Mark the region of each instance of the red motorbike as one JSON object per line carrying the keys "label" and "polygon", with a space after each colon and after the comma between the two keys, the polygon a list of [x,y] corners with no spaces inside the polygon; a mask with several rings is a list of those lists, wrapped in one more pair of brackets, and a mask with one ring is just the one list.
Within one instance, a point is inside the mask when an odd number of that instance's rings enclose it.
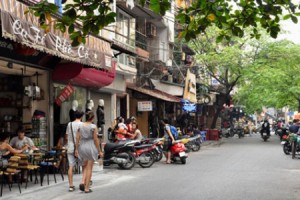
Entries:
{"label": "red motorbike", "polygon": [[141,144],[139,141],[134,147],[135,151],[134,152],[135,158],[136,156],[136,161],[140,166],[144,168],[148,168],[152,166],[155,161],[154,154],[153,156],[153,152],[154,150],[155,152],[156,146],[155,144]]}
{"label": "red motorbike", "polygon": [[181,161],[182,164],[186,164],[186,160],[188,156],[188,154],[186,152],[187,149],[186,148],[182,142],[181,140],[176,140],[171,147],[171,160],[174,162]]}
{"label": "red motorbike", "polygon": [[141,144],[153,144],[155,148],[150,152],[152,153],[154,157],[156,162],[160,161],[163,157],[163,142],[162,144],[163,138],[146,138],[141,141]]}

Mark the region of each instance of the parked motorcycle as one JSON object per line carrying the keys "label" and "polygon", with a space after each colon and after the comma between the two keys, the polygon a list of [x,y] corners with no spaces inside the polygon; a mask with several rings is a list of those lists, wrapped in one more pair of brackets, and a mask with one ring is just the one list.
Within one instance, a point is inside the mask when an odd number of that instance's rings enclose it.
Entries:
{"label": "parked motorcycle", "polygon": [[289,136],[285,136],[287,135],[283,136],[281,143],[282,146],[283,144],[283,152],[287,155],[289,155],[291,153],[292,149],[291,142],[289,140]]}
{"label": "parked motorcycle", "polygon": [[138,143],[138,144],[134,146],[135,150],[134,154],[136,158],[136,162],[142,167],[144,168],[148,168],[152,166],[155,161],[154,154],[153,156],[152,150],[153,152],[156,148],[156,145],[154,144],[144,144]]}
{"label": "parked motorcycle", "polygon": [[141,144],[153,144],[155,148],[150,152],[153,154],[153,155],[156,162],[160,161],[163,157],[163,146],[162,144],[163,138],[146,138],[141,141]]}
{"label": "parked motorcycle", "polygon": [[232,137],[231,130],[230,128],[223,128],[222,127],[221,132],[222,137],[229,138],[227,137]]}
{"label": "parked motorcycle", "polygon": [[186,152],[195,151],[193,152],[198,151],[199,151],[201,147],[201,143],[202,143],[201,137],[200,135],[196,135],[196,136],[184,138],[183,137],[182,142],[185,146],[187,150]]}
{"label": "parked motorcycle", "polygon": [[181,140],[177,140],[172,144],[171,149],[171,160],[174,162],[180,161],[182,164],[186,164],[186,160],[188,156],[188,154],[186,152],[186,148],[182,142]]}
{"label": "parked motorcycle", "polygon": [[236,133],[237,134],[239,138],[244,137],[244,129],[240,127],[236,127],[238,128],[233,128],[231,129],[231,133],[230,133],[233,137]]}
{"label": "parked motorcycle", "polygon": [[296,133],[291,133],[289,136],[291,144],[291,148],[292,158],[294,159],[297,151],[298,153],[300,150],[300,135],[294,134]]}
{"label": "parked motorcycle", "polygon": [[130,169],[135,166],[136,161],[134,153],[135,152],[134,145],[135,145],[137,141],[124,141],[126,142],[118,143],[107,143],[104,147],[104,151],[103,164],[104,166],[108,166],[112,164],[117,164],[120,168],[125,169]]}

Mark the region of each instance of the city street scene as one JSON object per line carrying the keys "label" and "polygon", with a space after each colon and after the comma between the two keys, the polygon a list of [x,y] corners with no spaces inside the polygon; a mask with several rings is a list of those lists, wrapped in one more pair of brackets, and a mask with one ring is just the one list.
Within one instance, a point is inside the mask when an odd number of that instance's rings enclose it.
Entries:
{"label": "city street scene", "polygon": [[145,0],[0,0],[0,199],[16,200],[21,199],[116,199],[192,199],[215,200],[223,199],[276,200],[300,200],[300,75],[300,27],[298,23],[300,15],[300,1],[188,0]]}

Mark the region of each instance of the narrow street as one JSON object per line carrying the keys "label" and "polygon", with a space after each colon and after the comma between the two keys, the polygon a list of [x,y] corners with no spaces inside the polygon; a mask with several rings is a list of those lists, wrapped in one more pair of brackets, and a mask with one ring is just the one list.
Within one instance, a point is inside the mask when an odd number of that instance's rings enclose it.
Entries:
{"label": "narrow street", "polygon": [[[222,139],[221,145],[209,145],[204,147],[198,152],[191,152],[186,165],[178,164],[173,164],[167,165],[162,161],[153,165],[150,169],[144,169],[138,166],[131,170],[120,170],[115,166],[103,169],[105,170],[92,178],[94,182],[92,187],[93,192],[89,194],[84,194],[77,189],[73,192],[68,192],[67,179],[63,182],[59,179],[57,184],[51,183],[50,185],[34,191],[30,192],[30,189],[23,189],[22,195],[18,194],[16,188],[11,192],[7,191],[1,199],[41,199],[45,200],[62,199],[83,199],[138,200],[142,199],[147,200],[158,199],[171,200],[178,199],[229,200],[238,200],[242,199],[257,200],[291,200],[300,199],[300,160],[291,158],[283,153],[278,136],[272,136],[268,142],[263,142],[258,134],[251,137]],[[80,176],[76,174],[75,179],[76,186],[78,185]]]}

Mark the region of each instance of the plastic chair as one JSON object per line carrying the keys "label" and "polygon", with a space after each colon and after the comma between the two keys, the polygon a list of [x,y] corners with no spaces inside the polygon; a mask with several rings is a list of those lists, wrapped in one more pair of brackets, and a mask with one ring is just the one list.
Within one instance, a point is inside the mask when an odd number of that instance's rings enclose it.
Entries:
{"label": "plastic chair", "polygon": [[56,174],[58,171],[61,175],[63,181],[64,179],[63,172],[61,168],[61,165],[63,157],[56,151],[51,150],[51,151],[46,152],[44,156],[42,161],[39,163],[40,169],[40,178],[41,186],[43,185],[43,181],[45,174],[47,177],[47,182],[49,186],[49,175],[52,171],[54,179],[55,183],[57,182],[56,179]]}
{"label": "plastic chair", "polygon": [[[21,194],[21,189],[20,184],[22,183],[21,176],[21,170],[18,169],[19,163],[19,162],[21,159],[21,157],[17,156],[12,156],[9,160],[8,165],[6,169],[3,173],[6,178],[7,178],[7,182],[9,187],[10,192],[11,191],[12,185],[15,180],[18,184],[19,191]],[[2,188],[1,189],[2,191]]]}

